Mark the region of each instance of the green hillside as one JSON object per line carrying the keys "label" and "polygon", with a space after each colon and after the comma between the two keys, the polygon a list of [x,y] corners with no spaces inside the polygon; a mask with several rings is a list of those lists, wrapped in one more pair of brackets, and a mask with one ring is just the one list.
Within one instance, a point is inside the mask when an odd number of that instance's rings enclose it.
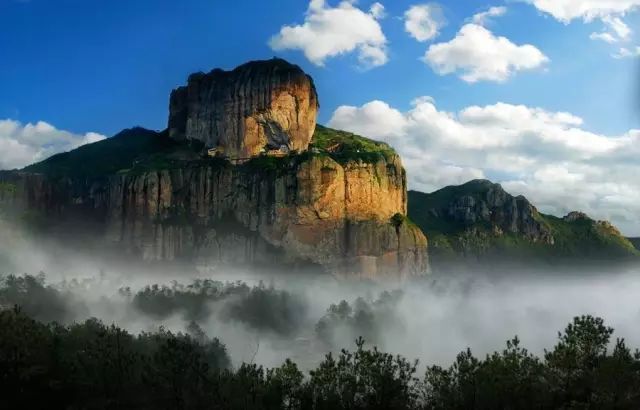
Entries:
{"label": "green hillside", "polygon": [[[54,177],[74,177],[87,178],[105,176],[120,173],[138,173],[153,170],[202,165],[224,165],[229,163],[220,158],[208,158],[204,153],[202,144],[197,141],[189,142],[178,142],[169,138],[166,132],[158,132],[138,127],[124,130],[112,137],[102,141],[82,146],[69,152],[57,154],[43,161],[25,167],[22,171],[45,174]],[[389,145],[371,140],[348,132],[336,130],[318,125],[310,146],[311,150],[303,155],[292,154],[284,157],[257,157],[246,163],[246,167],[252,169],[258,167],[268,170],[286,168],[293,158],[303,160],[310,155],[328,155],[338,162],[343,163],[353,160],[368,162],[391,158],[395,153]]]}
{"label": "green hillside", "polygon": [[640,252],[614,226],[604,221],[596,221],[583,214],[572,213],[563,218],[542,214],[523,196],[515,197],[504,191],[500,185],[484,180],[475,180],[459,186],[450,186],[429,194],[413,191],[409,192],[408,215],[429,237],[431,258],[435,265],[461,260],[478,261],[538,262],[552,264],[580,260],[586,261],[591,260],[627,260],[639,256]]}
{"label": "green hillside", "polygon": [[26,167],[22,171],[45,174],[55,177],[63,176],[80,177],[91,177],[115,174],[120,170],[131,168],[135,160],[147,156],[159,153],[167,152],[175,148],[176,143],[169,139],[165,134],[137,127],[124,130],[112,137],[95,143],[85,145],[69,152],[57,154],[45,160]]}
{"label": "green hillside", "polygon": [[328,154],[334,159],[339,162],[345,162],[355,159],[363,160],[365,162],[375,162],[382,158],[387,160],[396,154],[392,147],[385,143],[372,140],[349,132],[332,129],[321,125],[317,125],[312,139],[310,148],[315,149]]}

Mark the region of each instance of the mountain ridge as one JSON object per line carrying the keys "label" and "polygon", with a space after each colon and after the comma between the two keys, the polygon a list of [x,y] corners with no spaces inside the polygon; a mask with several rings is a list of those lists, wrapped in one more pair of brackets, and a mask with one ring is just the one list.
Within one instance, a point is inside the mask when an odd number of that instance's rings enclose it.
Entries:
{"label": "mountain ridge", "polygon": [[409,200],[408,215],[430,239],[430,253],[432,264],[441,266],[458,261],[474,264],[480,262],[493,266],[501,262],[517,263],[570,264],[578,262],[628,260],[638,257],[640,253],[613,225],[605,221],[595,221],[582,212],[572,212],[561,218],[541,213],[522,195],[514,196],[505,191],[501,185],[487,180],[473,180],[461,185],[445,187],[429,194],[416,191],[408,191]]}

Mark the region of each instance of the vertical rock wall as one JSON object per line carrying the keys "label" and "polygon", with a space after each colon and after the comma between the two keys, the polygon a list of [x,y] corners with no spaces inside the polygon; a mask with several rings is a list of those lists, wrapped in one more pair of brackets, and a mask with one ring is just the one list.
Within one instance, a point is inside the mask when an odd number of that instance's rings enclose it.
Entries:
{"label": "vertical rock wall", "polygon": [[201,73],[190,75],[187,86],[175,89],[170,96],[169,133],[173,139],[201,140],[208,148],[217,148],[230,158],[247,158],[257,155],[264,149],[277,149],[284,145],[291,150],[306,151],[314,132],[318,107],[318,99],[313,81],[298,67],[280,59],[246,63],[231,71],[216,69],[207,74]]}
{"label": "vertical rock wall", "polygon": [[118,175],[92,182],[68,179],[53,181],[34,175],[24,175],[16,180],[18,184],[16,196],[24,209],[40,210],[52,219],[66,220],[73,215],[88,215],[101,220],[102,231],[95,233],[108,243],[116,245],[149,261],[182,260],[212,266],[227,264],[237,265],[280,266],[314,264],[335,275],[354,275],[372,278],[403,278],[426,273],[428,269],[426,239],[420,230],[407,222],[400,225],[392,223],[392,217],[406,210],[406,178],[399,159],[369,163],[353,161],[343,165],[325,156],[313,156],[303,161],[294,160],[283,169],[267,171],[246,166],[200,166],[157,171],[134,175]]}

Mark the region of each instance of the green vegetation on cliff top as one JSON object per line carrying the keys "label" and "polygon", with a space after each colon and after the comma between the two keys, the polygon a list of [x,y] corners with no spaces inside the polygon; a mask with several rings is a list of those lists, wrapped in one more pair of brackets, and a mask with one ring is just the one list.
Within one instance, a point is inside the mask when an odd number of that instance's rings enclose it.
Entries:
{"label": "green vegetation on cliff top", "polygon": [[338,162],[343,163],[355,160],[361,160],[369,163],[378,161],[382,159],[388,160],[396,154],[392,147],[385,143],[372,140],[349,132],[332,129],[318,124],[312,139],[310,149],[315,148],[321,152],[325,152]]}
{"label": "green vegetation on cliff top", "polygon": [[[45,160],[25,167],[22,171],[43,174],[54,177],[72,177],[89,178],[113,175],[118,173],[139,174],[150,171],[202,165],[213,166],[228,166],[228,162],[220,158],[208,158],[202,155],[203,147],[197,140],[191,143],[174,141],[164,132],[158,132],[137,127],[125,130],[106,140],[82,146],[69,152],[57,154]],[[276,171],[286,169],[290,166],[292,159],[304,160],[313,155],[327,155],[342,164],[354,160],[361,160],[365,162],[375,162],[381,159],[390,159],[395,153],[389,145],[371,140],[351,133],[335,130],[318,125],[311,144],[310,151],[299,154],[293,154],[283,157],[257,157],[245,164],[247,169],[260,169],[266,171]]]}

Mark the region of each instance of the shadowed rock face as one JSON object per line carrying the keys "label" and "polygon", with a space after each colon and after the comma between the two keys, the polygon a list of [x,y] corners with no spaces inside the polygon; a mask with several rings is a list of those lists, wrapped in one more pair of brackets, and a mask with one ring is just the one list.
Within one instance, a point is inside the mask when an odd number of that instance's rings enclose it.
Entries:
{"label": "shadowed rock face", "polygon": [[484,180],[475,180],[466,184],[479,187],[473,189],[474,193],[458,197],[451,202],[443,209],[434,209],[433,212],[467,226],[479,223],[487,223],[505,232],[524,235],[532,241],[552,244],[554,239],[549,229],[536,219],[537,209],[523,196],[514,197],[505,191],[501,185]]}
{"label": "shadowed rock face", "polygon": [[190,75],[187,86],[176,88],[170,96],[169,135],[175,139],[190,139],[202,141],[208,148],[218,148],[231,158],[247,158],[257,155],[264,149],[276,149],[284,145],[291,150],[306,151],[314,132],[318,107],[318,99],[313,81],[297,66],[280,59],[249,62],[231,71],[216,69],[207,74],[199,73]]}

